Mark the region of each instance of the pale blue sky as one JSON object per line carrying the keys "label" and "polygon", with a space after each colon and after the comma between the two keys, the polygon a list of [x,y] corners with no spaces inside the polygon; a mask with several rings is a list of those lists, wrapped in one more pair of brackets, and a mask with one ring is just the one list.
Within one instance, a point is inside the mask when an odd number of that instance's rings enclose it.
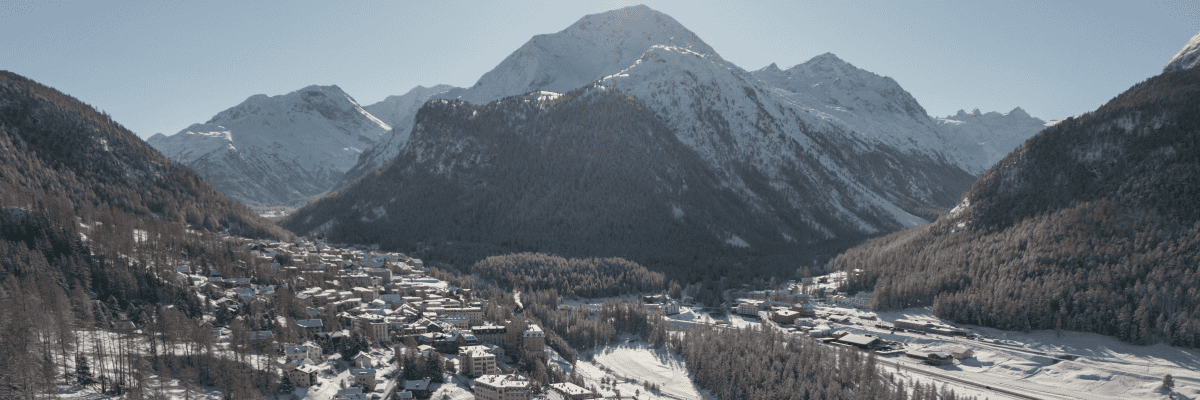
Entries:
{"label": "pale blue sky", "polygon": [[257,94],[279,95],[313,84],[338,84],[365,106],[418,85],[448,84],[467,87],[534,35],[560,31],[584,15],[641,3],[671,16],[697,34],[725,58],[751,71],[775,62],[784,69],[828,51],[861,68],[894,78],[934,116],[944,116],[960,109],[1007,112],[1018,105],[1042,119],[1057,119],[1090,111],[1132,85],[1154,75],[1200,28],[1200,5],[1195,1],[832,1],[638,1],[420,2],[414,1],[102,2],[0,1],[0,69],[10,70],[60,90],[103,110],[143,138],[157,132],[172,134]]}

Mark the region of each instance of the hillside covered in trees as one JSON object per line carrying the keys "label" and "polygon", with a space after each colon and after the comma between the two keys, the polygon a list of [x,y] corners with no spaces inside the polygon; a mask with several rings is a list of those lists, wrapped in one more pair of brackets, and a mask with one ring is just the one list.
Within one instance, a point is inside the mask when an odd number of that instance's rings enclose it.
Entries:
{"label": "hillside covered in trees", "polygon": [[[168,160],[104,114],[67,95],[10,72],[0,71],[0,336],[0,398],[57,393],[55,385],[92,356],[79,333],[96,329],[120,334],[121,320],[143,325],[170,320],[172,341],[181,342],[213,337],[197,323],[180,321],[201,316],[200,301],[182,286],[164,278],[175,276],[171,267],[182,257],[200,266],[254,265],[248,252],[221,239],[219,231],[255,237],[289,239],[295,236],[214,190],[193,172]],[[155,353],[153,359],[141,359],[126,349],[108,353],[121,355],[91,365],[103,392],[121,394],[138,387],[153,371],[166,375],[178,370],[203,371],[194,376],[199,385],[217,382],[217,372],[234,372],[240,369],[215,360],[202,339],[192,351]],[[248,271],[229,269],[230,273],[245,277]],[[94,345],[88,347],[98,355],[105,350]]]}
{"label": "hillside covered in trees", "polygon": [[651,292],[664,289],[663,273],[653,272],[638,264],[621,258],[607,258],[569,259],[557,256],[535,253],[518,253],[506,255],[489,257],[474,264],[472,271],[505,287],[526,292],[554,289],[559,293],[587,297],[617,296],[621,294]]}
{"label": "hillside covered in trees", "polygon": [[932,305],[935,314],[955,321],[1013,330],[1062,329],[1103,333],[1136,343],[1166,342],[1181,346],[1200,346],[1200,137],[1200,68],[1165,73],[1138,84],[1093,112],[1064,121],[1036,135],[983,175],[954,211],[930,225],[909,229],[856,246],[833,261],[836,268],[861,271],[851,283],[851,289],[875,290],[873,306],[882,309]]}
{"label": "hillside covered in trees", "polygon": [[[484,105],[446,100],[429,102],[419,111],[409,143],[391,164],[361,178],[358,182],[296,211],[280,224],[296,233],[324,236],[335,242],[378,244],[384,249],[406,249],[430,258],[467,266],[490,255],[520,252],[552,253],[568,257],[621,257],[692,282],[707,276],[726,276],[735,261],[757,257],[741,273],[790,274],[799,259],[806,263],[862,240],[866,236],[826,213],[835,213],[821,204],[829,200],[818,190],[781,189],[749,164],[739,167],[740,179],[750,184],[749,194],[723,183],[723,173],[708,166],[696,151],[684,144],[663,119],[634,97],[611,87],[592,85],[561,95],[538,93],[509,97]],[[799,164],[786,185],[801,187],[837,187],[836,176],[801,174]],[[808,197],[806,209],[795,208],[788,196]]]}

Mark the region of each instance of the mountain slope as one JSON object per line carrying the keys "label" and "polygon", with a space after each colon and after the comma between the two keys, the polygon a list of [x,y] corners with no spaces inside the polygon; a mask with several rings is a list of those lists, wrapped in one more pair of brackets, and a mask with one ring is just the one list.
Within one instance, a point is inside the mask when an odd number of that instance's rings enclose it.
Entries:
{"label": "mountain slope", "polygon": [[1200,33],[1197,33],[1164,67],[1163,73],[1174,72],[1180,70],[1192,68],[1200,64]]}
{"label": "mountain slope", "polygon": [[291,234],[216,191],[191,170],[170,161],[117,123],[78,100],[13,73],[0,70],[0,205],[7,207],[33,208],[57,218],[96,218],[103,213],[108,219],[126,215],[131,219],[164,219],[168,221],[183,222],[211,230],[229,228],[235,233],[257,237],[289,238]]}
{"label": "mountain slope", "polygon": [[1010,329],[1066,329],[1104,333],[1137,343],[1163,341],[1182,346],[1200,346],[1200,297],[1192,295],[1200,281],[1200,207],[1200,120],[1194,106],[1200,99],[1200,70],[1193,68],[1168,72],[1139,83],[1095,111],[1046,128],[983,174],[956,209],[929,226],[918,227],[868,242],[841,255],[833,263],[840,268],[865,270],[854,286],[875,290],[875,306],[881,308],[932,305],[936,315],[958,321]]}
{"label": "mountain slope", "polygon": [[995,112],[982,113],[977,109],[970,113],[960,110],[957,114],[937,119],[938,128],[951,144],[956,147],[961,158],[971,165],[971,171],[985,171],[1038,132],[1046,128],[1046,122],[1031,116],[1018,106],[1007,114]]}
{"label": "mountain slope", "polygon": [[[573,150],[571,158],[548,153],[518,153],[524,162],[553,164],[546,177],[524,173],[488,175],[467,183],[453,178],[459,170],[492,156],[475,148],[491,149],[504,143],[503,135],[489,133],[527,130],[534,144],[560,135],[537,122],[560,118],[555,128],[570,132],[610,129],[597,121],[626,119],[615,109],[644,108],[664,124],[663,131],[687,151],[667,150],[666,142],[656,142],[650,150],[627,149],[639,158],[654,150],[673,158],[658,161],[630,159],[636,166],[661,162],[689,165],[687,172],[673,171],[671,175],[635,175],[627,180],[642,181],[639,192],[651,190],[662,195],[622,199],[619,191],[594,193],[603,204],[629,204],[642,210],[658,210],[662,215],[636,223],[648,232],[660,232],[683,220],[689,234],[657,249],[663,258],[690,258],[688,247],[699,247],[712,254],[747,250],[769,255],[795,251],[810,252],[831,240],[844,243],[926,222],[954,204],[975,178],[963,169],[922,109],[899,86],[856,88],[861,94],[837,94],[848,100],[874,92],[870,116],[836,116],[802,105],[826,100],[796,100],[801,95],[773,87],[724,59],[668,16],[638,7],[585,17],[559,34],[537,36],[471,88],[447,92],[444,96],[465,99],[488,98],[528,86],[527,76],[552,73],[547,82],[569,81],[579,71],[535,59],[600,59],[645,48],[632,63],[603,77],[583,93],[614,91],[627,98],[620,108],[603,101],[588,107],[590,95],[535,91],[481,105],[455,102],[421,108],[410,140],[395,161],[405,172],[385,173],[359,185],[372,190],[393,186],[425,196],[411,201],[430,202],[426,218],[452,218],[463,213],[460,197],[484,187],[523,187],[534,184],[520,179],[542,179],[547,201],[563,207],[555,213],[574,215],[594,213],[581,202],[561,200],[579,181],[590,182],[590,175],[560,176],[556,173],[576,170],[591,157],[586,148]],[[429,231],[429,236],[394,235],[379,237],[370,232],[374,224],[413,225],[410,215],[391,211],[392,198],[351,187],[284,222],[296,232],[329,232],[332,239],[398,246],[476,240],[520,250],[557,251],[594,249],[608,255],[639,258],[653,253],[644,244],[668,239],[649,239],[615,245],[586,245],[597,238],[567,233],[537,239],[505,236],[517,225],[481,225],[493,230],[480,235],[468,226]],[[623,229],[637,221],[629,213],[609,215],[597,234],[608,238],[635,237]],[[590,47],[550,46],[583,37],[628,47],[619,50],[603,47],[601,55],[586,53]],[[508,217],[539,228],[558,219],[557,214],[513,212]],[[528,115],[513,97],[544,104],[554,117]],[[496,196],[494,209],[520,208],[515,197]],[[834,58],[826,63],[844,71],[854,68]],[[640,10],[631,21],[604,23]],[[855,69],[857,76],[889,80]],[[477,122],[486,110],[491,125]],[[913,144],[924,142],[942,146],[930,149]],[[539,50],[528,57],[520,56],[532,46]],[[677,44],[651,44],[629,37]],[[420,187],[413,181],[436,186],[437,190]],[[557,106],[575,110],[575,116],[562,112]],[[443,107],[471,111],[448,112]],[[886,128],[902,123],[905,129]]]}
{"label": "mountain slope", "polygon": [[415,116],[420,107],[433,96],[441,94],[455,87],[447,85],[437,85],[430,88],[419,86],[400,96],[389,96],[380,102],[364,107],[367,112],[383,121],[392,128],[377,144],[365,150],[359,157],[357,162],[344,176],[334,189],[344,187],[364,174],[382,166],[394,159],[402,147],[406,144],[410,134]]}
{"label": "mountain slope", "polygon": [[295,205],[333,189],[347,171],[355,165],[361,152],[377,143],[390,127],[367,112],[337,86],[311,86],[280,96],[254,95],[239,105],[221,112],[203,124],[195,124],[172,136],[155,135],[147,141],[164,154],[196,171],[220,191],[248,205],[263,206]]}

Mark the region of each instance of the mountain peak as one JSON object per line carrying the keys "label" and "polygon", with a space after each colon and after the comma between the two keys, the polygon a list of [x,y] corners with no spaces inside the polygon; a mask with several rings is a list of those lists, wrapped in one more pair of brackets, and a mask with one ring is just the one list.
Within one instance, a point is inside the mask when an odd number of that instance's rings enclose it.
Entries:
{"label": "mountain peak", "polygon": [[1029,118],[1030,116],[1027,112],[1020,107],[1018,106],[1008,113],[1005,115],[1010,116],[1014,116],[1026,118]]}
{"label": "mountain peak", "polygon": [[1200,65],[1200,33],[1197,33],[1164,67],[1163,73],[1167,73],[1190,68]]}
{"label": "mountain peak", "polygon": [[707,56],[718,54],[694,33],[669,16],[645,6],[632,6],[600,13],[587,15],[557,33],[536,35],[481,78],[471,88],[451,90],[438,98],[455,98],[474,103],[485,103],[505,97],[537,91],[564,93],[587,85],[628,68],[654,46],[662,45],[681,48]]}

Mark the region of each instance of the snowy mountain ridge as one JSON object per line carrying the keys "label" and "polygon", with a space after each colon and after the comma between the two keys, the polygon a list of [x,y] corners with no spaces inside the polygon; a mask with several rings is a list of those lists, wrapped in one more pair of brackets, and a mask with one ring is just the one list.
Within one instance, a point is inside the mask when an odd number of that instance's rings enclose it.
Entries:
{"label": "snowy mountain ridge", "polygon": [[402,147],[406,144],[411,133],[413,122],[417,112],[424,103],[434,96],[447,92],[455,87],[448,85],[436,85],[429,88],[419,85],[403,95],[397,96],[390,96],[379,102],[363,107],[366,111],[387,123],[392,129],[383,135],[382,139],[374,146],[363,152],[354,166],[347,171],[341,182],[336,185],[333,189],[344,187],[366,173],[382,166],[394,159]]}
{"label": "snowy mountain ridge", "polygon": [[588,15],[558,33],[535,36],[507,57],[493,69],[486,73],[470,88],[452,90],[439,97],[483,104],[506,96],[517,95],[540,90],[563,93],[591,84],[603,77],[630,67],[653,45],[668,45],[685,48],[703,54],[715,54],[714,50],[692,32],[667,15],[642,5],[637,5],[607,12]]}
{"label": "snowy mountain ridge", "polygon": [[1164,66],[1163,73],[1167,73],[1190,68],[1200,65],[1200,33],[1195,34],[1178,53]]}
{"label": "snowy mountain ridge", "polygon": [[253,95],[238,105],[219,113],[203,124],[195,124],[172,136],[156,135],[146,141],[166,156],[195,170],[216,188],[231,197],[250,205],[289,205],[299,203],[330,190],[346,171],[355,165],[361,152],[377,143],[391,127],[365,110],[350,96],[336,86],[318,86],[314,85],[280,96]]}
{"label": "snowy mountain ridge", "polygon": [[935,118],[938,128],[951,144],[957,148],[960,155],[965,161],[972,164],[972,170],[985,171],[990,168],[1027,140],[1051,124],[1045,121],[1031,116],[1019,106],[1007,113],[991,112],[983,113],[976,109],[969,113],[960,109],[956,114],[941,118]]}
{"label": "snowy mountain ridge", "polygon": [[[427,213],[477,213],[476,209],[444,206],[483,198],[498,203],[487,210],[514,209],[495,226],[540,226],[560,216],[525,212],[542,204],[562,206],[561,215],[596,215],[569,207],[573,182],[588,182],[593,151],[611,151],[603,138],[593,150],[560,144],[557,152],[550,144],[563,142],[562,132],[596,132],[598,121],[620,121],[632,115],[661,121],[651,148],[619,155],[634,165],[656,165],[647,154],[666,155],[660,162],[681,165],[652,174],[635,175],[636,185],[652,191],[631,207],[661,211],[667,224],[696,224],[691,231],[733,248],[774,249],[859,238],[924,223],[955,204],[974,179],[918,103],[893,80],[863,71],[828,53],[787,71],[762,70],[763,79],[724,59],[700,39],[666,15],[638,6],[585,17],[559,33],[535,36],[470,88],[448,90],[420,110],[409,141],[389,168],[295,214],[292,229],[342,232],[350,240],[369,240],[370,224],[413,224],[425,217],[390,209],[392,197],[381,197],[358,185],[392,185],[443,197],[420,199]],[[565,182],[548,182],[517,165],[506,167],[509,174],[492,175],[486,171],[510,153],[495,150],[508,147],[531,159],[527,162],[567,174]],[[524,187],[531,184],[547,197],[509,205],[526,194],[494,195],[489,188]],[[632,200],[614,197],[629,190],[618,189],[588,200],[612,205]],[[448,237],[478,236],[442,227]],[[545,111],[543,115],[521,105],[529,103]],[[389,210],[383,218],[371,211],[381,207]],[[619,157],[607,152],[602,165]],[[571,159],[562,160],[562,151],[575,152]],[[630,142],[630,131],[617,135]],[[625,120],[630,130],[640,123]]]}

